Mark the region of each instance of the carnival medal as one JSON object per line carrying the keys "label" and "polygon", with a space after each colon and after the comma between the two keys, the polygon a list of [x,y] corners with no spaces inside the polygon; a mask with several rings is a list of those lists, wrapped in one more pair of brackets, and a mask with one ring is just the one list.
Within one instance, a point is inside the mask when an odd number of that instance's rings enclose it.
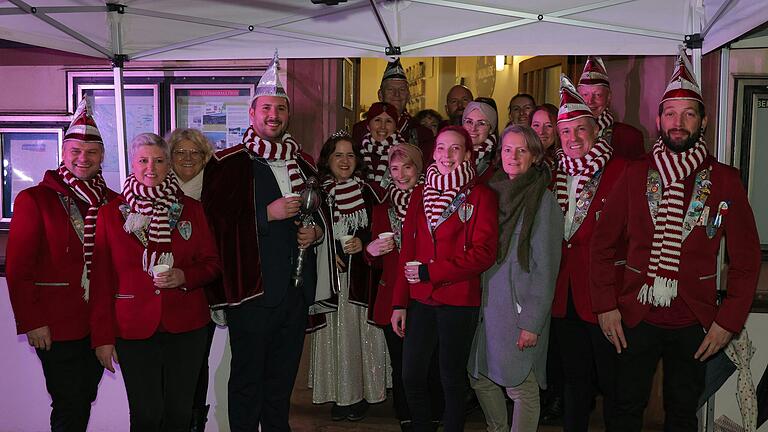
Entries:
{"label": "carnival medal", "polygon": [[474,205],[465,202],[460,205],[458,211],[458,215],[461,222],[465,223],[471,218],[474,209]]}
{"label": "carnival medal", "polygon": [[190,221],[179,221],[177,227],[180,234],[184,240],[189,240],[192,234],[192,225]]}
{"label": "carnival medal", "polygon": [[724,216],[726,216],[728,212],[729,208],[728,202],[722,200],[719,205],[717,210],[716,215],[711,218],[709,223],[706,228],[707,237],[711,239],[715,237],[717,230],[722,224]]}

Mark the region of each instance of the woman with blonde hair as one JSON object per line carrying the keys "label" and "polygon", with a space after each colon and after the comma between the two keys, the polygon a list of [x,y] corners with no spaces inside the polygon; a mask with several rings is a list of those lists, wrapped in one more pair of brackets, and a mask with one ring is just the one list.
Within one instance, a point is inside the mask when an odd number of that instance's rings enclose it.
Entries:
{"label": "woman with blonde hair", "polygon": [[92,345],[101,364],[110,371],[115,372],[113,363],[119,360],[127,394],[132,432],[188,430],[190,424],[196,383],[205,354],[209,313],[208,304],[203,288],[217,279],[221,272],[216,246],[200,203],[184,195],[171,168],[169,145],[160,137],[149,132],[135,137],[131,144],[131,174],[125,179],[122,194],[100,209],[96,231],[91,288],[91,323]]}
{"label": "woman with blonde hair", "polygon": [[178,179],[181,187],[186,195],[199,201],[201,193],[204,167],[213,154],[213,148],[209,140],[200,130],[191,128],[177,128],[168,135],[167,139],[172,159],[172,168]]}
{"label": "woman with blonde hair", "polygon": [[[167,135],[167,141],[170,149],[172,164],[172,169],[178,178],[181,189],[188,196],[200,202],[204,167],[213,154],[213,148],[209,140],[200,130],[191,128],[177,128]],[[190,432],[203,432],[210,406],[206,404],[209,376],[208,360],[215,330],[216,324],[225,325],[224,311],[211,311],[213,321],[208,324],[208,339],[205,357],[199,374],[194,398],[192,422],[189,428]]]}

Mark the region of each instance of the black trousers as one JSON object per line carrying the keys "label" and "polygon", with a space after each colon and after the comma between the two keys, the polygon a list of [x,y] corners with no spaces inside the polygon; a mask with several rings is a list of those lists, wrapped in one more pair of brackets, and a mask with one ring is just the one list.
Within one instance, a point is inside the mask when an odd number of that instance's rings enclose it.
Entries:
{"label": "black trousers", "polygon": [[116,348],[126,389],[130,413],[130,432],[177,431],[188,431],[192,414],[192,405],[197,379],[204,356],[207,337],[207,326],[191,331],[177,334],[164,332],[157,332],[149,338],[139,340],[117,339]]}
{"label": "black trousers", "polygon": [[208,333],[206,349],[198,377],[193,402],[193,409],[203,409],[206,405],[209,377],[209,366],[208,361],[213,340],[216,328],[216,324],[212,321],[207,326]]}
{"label": "black trousers", "polygon": [[73,341],[53,341],[49,351],[35,349],[41,362],[47,389],[52,399],[50,420],[51,430],[55,432],[86,431],[90,416],[91,404],[96,398],[99,383],[103,373],[103,369],[90,346],[90,337]]}
{"label": "black trousers", "polygon": [[290,431],[289,420],[290,400],[303,348],[308,309],[301,291],[289,288],[281,303],[275,307],[265,307],[251,301],[227,310],[227,316],[232,354],[230,378],[228,384],[229,418],[230,430],[234,432],[255,432],[260,424],[262,432],[281,431]]}
{"label": "black trousers", "polygon": [[403,381],[415,431],[431,431],[434,427],[430,397],[429,376],[434,352],[438,353],[439,368],[445,403],[443,421],[445,432],[455,432],[464,430],[466,394],[469,388],[466,369],[479,313],[479,307],[439,306],[429,306],[416,301],[411,301],[408,307],[406,321],[406,332],[403,348]]}
{"label": "black trousers", "polygon": [[564,382],[563,387],[564,403],[563,428],[564,432],[586,432],[589,428],[589,419],[593,401],[595,383],[603,396],[603,415],[605,426],[607,432],[622,431],[614,423],[615,410],[614,403],[617,387],[616,373],[617,357],[614,346],[609,343],[602,333],[599,326],[574,318],[552,318],[552,330],[556,335],[562,361]]}
{"label": "black trousers", "polygon": [[[403,339],[394,333],[392,327],[388,325],[383,328],[386,341],[392,369],[392,380],[393,386],[392,390],[393,400],[393,404],[397,418],[401,423],[408,422],[412,420],[406,397],[402,376],[403,365]],[[444,403],[442,387],[440,381],[438,357],[438,353],[436,351],[432,358],[432,362],[429,368],[429,373],[428,382],[432,416],[433,421],[439,421],[442,419]]]}
{"label": "black trousers", "polygon": [[623,327],[628,347],[618,357],[617,377],[622,387],[616,398],[616,423],[619,430],[628,432],[641,431],[644,411],[647,405],[653,378],[659,359],[663,361],[663,402],[665,413],[664,432],[698,431],[698,422],[696,414],[699,396],[704,391],[706,363],[694,359],[694,355],[701,343],[705,335],[701,325],[696,325],[678,329],[665,329],[642,322],[633,328]]}

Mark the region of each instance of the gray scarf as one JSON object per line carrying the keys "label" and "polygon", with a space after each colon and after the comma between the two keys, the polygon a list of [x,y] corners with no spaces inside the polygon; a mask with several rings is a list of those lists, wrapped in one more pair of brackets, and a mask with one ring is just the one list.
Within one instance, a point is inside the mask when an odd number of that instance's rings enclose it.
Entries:
{"label": "gray scarf", "polygon": [[551,172],[549,166],[545,163],[541,163],[537,166],[532,166],[523,174],[518,176],[514,179],[509,179],[508,175],[501,168],[496,172],[488,183],[489,187],[498,193],[499,201],[499,211],[498,215],[499,231],[499,242],[496,263],[502,263],[506,258],[514,230],[522,216],[522,227],[518,244],[518,259],[524,272],[530,272],[530,243],[533,222],[539,207],[541,199],[551,180]]}

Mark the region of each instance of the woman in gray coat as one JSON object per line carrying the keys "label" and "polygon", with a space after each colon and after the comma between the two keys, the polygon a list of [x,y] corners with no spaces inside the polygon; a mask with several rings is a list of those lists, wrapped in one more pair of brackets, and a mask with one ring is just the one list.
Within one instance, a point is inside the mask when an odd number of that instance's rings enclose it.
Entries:
{"label": "woman in gray coat", "polygon": [[563,237],[563,216],[554,196],[547,188],[551,179],[551,173],[544,159],[544,150],[538,135],[528,126],[513,125],[506,128],[502,133],[499,157],[501,167],[490,180],[489,186],[499,194],[499,245],[496,264],[483,275],[483,300],[480,320],[476,331],[468,367],[471,382],[485,413],[489,431],[504,431],[508,430],[506,406],[502,387],[515,403],[511,431],[536,431],[539,414],[539,387],[546,388],[546,363],[551,307],[560,258],[561,244]]}

